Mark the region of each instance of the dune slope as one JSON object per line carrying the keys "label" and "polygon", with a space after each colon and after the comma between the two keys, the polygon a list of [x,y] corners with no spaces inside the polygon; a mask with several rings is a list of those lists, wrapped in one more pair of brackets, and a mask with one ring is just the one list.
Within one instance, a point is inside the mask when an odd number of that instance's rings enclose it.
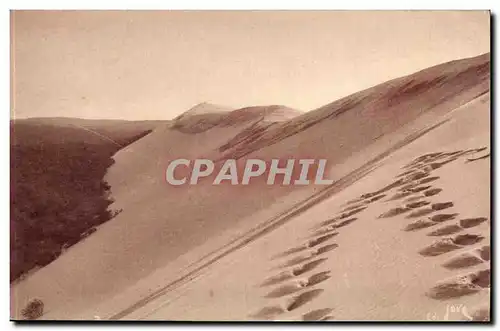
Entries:
{"label": "dune slope", "polygon": [[318,321],[322,320],[431,321],[484,321],[489,319],[490,283],[490,214],[490,124],[489,93],[445,115],[445,122],[372,165],[372,172],[346,188],[292,218],[285,224],[191,274],[185,281],[165,288],[136,306],[114,317],[124,319],[163,320],[289,320]]}
{"label": "dune slope", "polygon": [[[110,207],[124,210],[116,218],[102,226],[99,231],[56,261],[13,288],[14,298],[22,303],[32,296],[43,297],[51,309],[43,318],[88,318],[97,315],[106,318],[231,319],[274,318],[280,308],[270,306],[252,289],[253,271],[249,271],[249,278],[229,272],[237,261],[247,261],[251,257],[264,256],[263,250],[275,250],[304,233],[302,227],[310,218],[301,216],[319,202],[334,199],[343,192],[357,192],[353,183],[372,172],[375,166],[412,141],[418,142],[431,129],[445,127],[444,119],[455,110],[489,91],[490,62],[487,54],[479,57],[446,63],[357,93],[315,110],[302,114],[282,106],[261,107],[222,112],[206,110],[182,116],[172,123],[155,129],[152,133],[118,152],[106,178],[111,185],[114,204]],[[170,187],[164,182],[164,172],[168,161],[178,158],[209,158],[220,162],[228,158],[237,158],[241,163],[250,158],[271,159],[291,158],[323,158],[329,161],[329,177],[337,181],[331,188],[308,186],[300,188],[278,185],[268,186],[258,180],[246,187],[222,185],[214,188],[208,179],[193,187]],[[303,293],[284,310],[296,312],[323,292],[323,287]],[[268,264],[256,257],[255,277],[267,277],[262,268]],[[182,278],[194,271],[201,280],[194,283]],[[205,303],[205,295],[219,303],[203,307],[193,302]],[[267,314],[248,315],[261,305]],[[239,305],[235,302],[248,295],[248,303]],[[274,224],[280,224],[276,231],[263,231]],[[175,301],[184,290],[192,294]],[[325,273],[312,282],[322,283]],[[161,308],[165,298],[171,308]],[[291,232],[283,234],[285,222]],[[173,283],[180,292],[171,293]],[[215,268],[214,273],[206,273],[207,268]],[[324,315],[316,311],[311,318]]]}

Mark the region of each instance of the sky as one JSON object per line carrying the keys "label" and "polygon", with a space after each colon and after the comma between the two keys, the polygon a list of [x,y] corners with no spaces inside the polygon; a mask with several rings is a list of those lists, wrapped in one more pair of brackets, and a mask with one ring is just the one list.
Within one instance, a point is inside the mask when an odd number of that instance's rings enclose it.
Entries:
{"label": "sky", "polygon": [[280,104],[303,111],[309,111],[358,91],[397,77],[409,74],[436,64],[490,52],[490,12],[481,11],[268,11],[16,11],[11,13],[11,117],[67,117],[138,120],[171,119],[203,101],[238,108],[249,106]]}

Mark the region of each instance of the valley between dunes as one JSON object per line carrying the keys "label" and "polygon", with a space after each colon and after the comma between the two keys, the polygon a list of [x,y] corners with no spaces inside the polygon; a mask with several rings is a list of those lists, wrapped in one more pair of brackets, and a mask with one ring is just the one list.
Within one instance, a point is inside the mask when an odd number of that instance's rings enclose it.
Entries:
{"label": "valley between dunes", "polygon": [[[11,284],[11,317],[19,318],[21,310],[32,297],[42,298],[46,313],[39,319],[186,320],[343,320],[484,320],[489,318],[490,282],[490,53],[478,57],[449,62],[372,87],[306,113],[279,105],[233,109],[211,104],[200,104],[172,121],[158,126],[150,133],[118,151],[106,175],[114,202],[109,209],[122,211],[51,263],[19,282]],[[249,186],[213,185],[208,177],[195,186],[172,187],[166,184],[164,172],[169,160],[207,158],[222,164],[225,159],[236,159],[243,165],[247,159],[328,159],[328,178],[335,180],[331,186],[298,186],[266,185],[265,179],[255,178]]]}

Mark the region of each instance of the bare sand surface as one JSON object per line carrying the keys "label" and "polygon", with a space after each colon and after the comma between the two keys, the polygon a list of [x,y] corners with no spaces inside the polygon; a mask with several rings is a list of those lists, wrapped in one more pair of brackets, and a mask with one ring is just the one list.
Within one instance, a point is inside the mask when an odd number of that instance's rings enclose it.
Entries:
{"label": "bare sand surface", "polygon": [[[287,320],[317,320],[325,318],[335,320],[463,320],[489,305],[489,251],[490,239],[489,160],[467,161],[472,157],[485,153],[476,149],[489,148],[489,104],[487,95],[449,114],[450,121],[389,156],[370,174],[337,194],[309,209],[276,230],[224,258],[190,281],[163,294],[148,304],[122,317],[126,319],[216,320],[274,319]],[[399,177],[411,161],[430,153],[456,153],[433,157],[421,162],[421,168],[440,166],[429,171],[414,170],[411,174]],[[409,179],[406,183],[358,201],[359,197],[379,190],[400,178]],[[420,179],[410,180],[411,176],[419,173],[427,175]],[[408,227],[419,222],[430,222],[421,227]],[[413,186],[405,191],[404,186]]]}
{"label": "bare sand surface", "polygon": [[[467,319],[484,308],[489,308],[490,160],[489,55],[479,57],[450,63],[386,83],[302,115],[281,106],[232,112],[217,112],[218,119],[214,122],[183,121],[182,131],[166,125],[117,153],[107,176],[116,202],[111,207],[124,211],[54,262],[12,287],[12,315],[16,316],[30,297],[42,297],[48,309],[41,319],[94,319],[209,320],[392,320]],[[177,158],[286,158],[323,157],[330,161],[329,175],[337,181],[330,187],[306,187],[299,190],[282,186],[267,186],[258,182],[245,188],[221,186],[216,190],[207,181],[193,188],[169,188],[162,179],[166,160]]]}

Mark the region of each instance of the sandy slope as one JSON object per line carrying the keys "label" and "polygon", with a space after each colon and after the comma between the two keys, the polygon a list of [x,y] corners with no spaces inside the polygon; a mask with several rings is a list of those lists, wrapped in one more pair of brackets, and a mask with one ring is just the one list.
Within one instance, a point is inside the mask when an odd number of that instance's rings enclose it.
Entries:
{"label": "sandy slope", "polygon": [[[485,95],[448,115],[449,121],[381,161],[373,172],[346,189],[290,220],[287,224],[220,260],[190,281],[163,294],[155,300],[123,317],[127,319],[217,320],[278,319],[389,320],[466,319],[480,309],[488,306],[489,296],[489,247],[490,241],[489,158],[467,161],[486,155],[489,151],[474,151],[489,146],[489,95]],[[435,152],[454,153],[424,160],[421,166],[441,167],[428,171],[422,179],[411,180],[411,175],[404,175],[404,167],[415,159]],[[405,179],[405,183],[363,199],[356,200],[362,195],[377,191],[401,178]],[[421,228],[410,229],[407,225],[430,218],[436,220]],[[471,275],[476,284],[466,283],[467,287],[455,285],[463,280],[458,277]],[[443,242],[447,238],[455,239],[456,244],[444,247],[432,243]],[[386,213],[411,205],[409,209],[395,216]],[[416,188],[419,192],[403,191],[406,185]],[[447,306],[450,313],[446,318]]]}
{"label": "sandy slope", "polygon": [[[301,319],[320,319],[327,316],[336,319],[426,319],[427,312],[441,314],[447,303],[463,302],[471,311],[485,302],[487,290],[445,301],[424,295],[442,279],[486,268],[487,262],[465,269],[448,269],[441,266],[455,253],[488,244],[489,237],[488,221],[461,232],[483,235],[482,240],[466,237],[458,241],[478,240],[478,244],[455,247],[455,251],[431,257],[418,253],[439,238],[425,235],[441,224],[419,231],[401,231],[416,218],[405,218],[412,210],[393,217],[376,217],[405,203],[402,199],[385,201],[411,181],[392,188],[379,200],[369,203],[371,197],[359,202],[369,207],[354,215],[357,219],[342,227],[334,237],[328,235],[338,231],[318,226],[330,218],[342,215],[343,204],[365,193],[375,191],[395,181],[400,168],[422,154],[479,148],[489,144],[489,74],[489,54],[481,57],[449,63],[363,91],[301,116],[281,106],[225,112],[202,112],[184,117],[182,125],[164,126],[115,155],[116,163],[107,174],[116,202],[113,207],[124,211],[65,255],[12,289],[13,299],[20,303],[34,296],[42,297],[49,309],[43,318],[91,318],[96,315],[102,318],[147,319]],[[191,188],[171,188],[162,181],[166,161],[176,158],[206,157],[218,160],[237,156],[243,162],[248,158],[328,158],[331,178],[338,180],[331,188],[309,187],[298,190],[291,187],[267,186],[258,181],[247,187],[220,186],[216,189],[207,183]],[[437,203],[452,201],[454,205],[438,213],[458,213],[446,226],[463,218],[489,217],[489,163],[487,158],[465,163],[465,159],[476,155],[472,152],[427,173],[426,177],[440,177],[428,184],[442,189],[441,193],[421,200],[430,204],[414,207],[419,211]],[[299,267],[287,280],[268,280],[277,274],[289,272]],[[302,250],[294,248],[307,243],[312,247]],[[447,155],[438,161],[453,159],[455,155]],[[273,257],[287,250],[287,256]],[[456,189],[458,176],[462,190]],[[273,285],[259,286],[266,280]],[[211,117],[200,122],[198,116]],[[326,231],[324,237],[314,231]]]}

